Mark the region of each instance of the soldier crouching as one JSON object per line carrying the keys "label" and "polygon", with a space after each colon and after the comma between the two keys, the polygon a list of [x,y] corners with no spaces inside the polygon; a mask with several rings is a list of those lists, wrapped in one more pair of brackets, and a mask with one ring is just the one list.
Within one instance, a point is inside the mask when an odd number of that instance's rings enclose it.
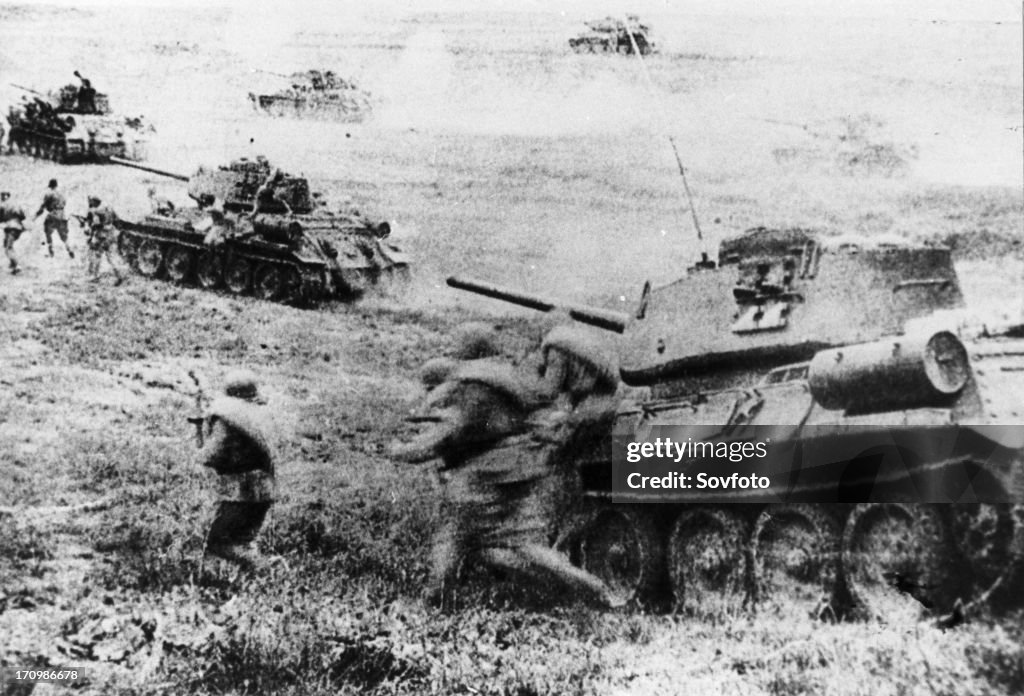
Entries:
{"label": "soldier crouching", "polygon": [[220,477],[220,494],[216,514],[206,538],[206,553],[237,563],[244,568],[252,568],[259,559],[256,541],[275,496],[274,453],[269,441],[269,418],[261,406],[266,403],[259,394],[255,375],[246,369],[229,374],[226,381],[225,397],[213,401],[203,423],[204,439],[200,453],[200,464],[214,470]]}

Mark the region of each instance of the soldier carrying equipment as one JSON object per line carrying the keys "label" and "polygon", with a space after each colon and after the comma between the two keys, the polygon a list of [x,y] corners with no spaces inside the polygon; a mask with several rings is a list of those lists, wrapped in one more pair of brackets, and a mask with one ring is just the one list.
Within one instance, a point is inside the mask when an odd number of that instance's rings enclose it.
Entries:
{"label": "soldier carrying equipment", "polygon": [[106,258],[116,278],[115,285],[119,285],[123,282],[124,278],[111,257],[111,251],[117,239],[117,231],[114,225],[116,215],[110,206],[104,206],[98,197],[92,196],[88,197],[89,211],[83,220],[88,229],[88,246],[89,250],[88,271],[90,281],[95,282],[99,280],[100,266],[102,259]]}
{"label": "soldier carrying equipment", "polygon": [[223,397],[212,402],[199,436],[201,444],[199,459],[201,465],[213,469],[220,477],[220,496],[215,517],[207,534],[205,552],[236,563],[246,568],[252,568],[259,559],[255,543],[267,514],[275,499],[275,454],[269,440],[269,416],[262,407],[266,403],[259,392],[256,376],[250,370],[237,370],[227,376]]}
{"label": "soldier carrying equipment", "polygon": [[55,231],[64,245],[70,258],[74,259],[74,253],[68,244],[68,231],[67,218],[65,213],[66,199],[58,189],[58,183],[56,179],[50,179],[48,189],[39,208],[36,213],[36,219],[45,211],[44,230],[49,256],[53,258],[53,249],[52,236]]}
{"label": "soldier carrying equipment", "polygon": [[9,203],[10,193],[6,191],[0,193],[0,222],[3,226],[4,234],[4,249],[9,261],[10,270],[12,275],[20,273],[17,258],[14,251],[14,244],[18,239],[25,228],[24,223],[26,216],[23,210],[19,207]]}
{"label": "soldier carrying equipment", "polygon": [[449,609],[460,563],[471,553],[490,565],[534,577],[556,578],[606,607],[618,604],[603,581],[571,565],[570,561],[547,545],[548,517],[542,494],[547,473],[546,443],[531,437],[531,415],[541,402],[537,390],[508,364],[485,358],[434,365],[422,375],[432,383],[444,380],[430,391],[421,413],[411,420],[433,424],[431,428],[391,450],[394,457],[407,462],[423,462],[440,457],[446,482],[446,519],[434,540],[427,599]]}

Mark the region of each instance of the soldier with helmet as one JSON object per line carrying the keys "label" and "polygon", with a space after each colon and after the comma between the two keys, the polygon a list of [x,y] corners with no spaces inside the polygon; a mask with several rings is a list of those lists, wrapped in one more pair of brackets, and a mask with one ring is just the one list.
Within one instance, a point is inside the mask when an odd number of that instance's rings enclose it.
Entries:
{"label": "soldier with helmet", "polygon": [[278,187],[284,183],[284,172],[278,168],[271,173],[259,188],[254,197],[253,209],[250,216],[253,220],[260,212],[279,212],[283,210],[285,214],[291,214],[291,207],[288,203],[278,192]]}
{"label": "soldier with helmet", "polygon": [[577,327],[559,326],[548,333],[541,345],[542,362],[539,372],[543,392],[549,401],[547,407],[536,413],[534,437],[549,444],[546,453],[548,478],[537,486],[537,494],[546,510],[552,527],[558,529],[560,539],[571,538],[581,510],[582,488],[578,467],[580,460],[593,455],[595,446],[600,447],[611,427],[619,403],[615,398],[619,385],[618,364],[615,356]]}
{"label": "soldier with helmet", "polygon": [[47,212],[44,221],[44,232],[50,258],[54,256],[53,249],[52,236],[55,231],[64,245],[70,258],[74,259],[74,253],[68,244],[68,226],[65,212],[66,200],[62,193],[58,190],[58,183],[56,179],[50,179],[48,189],[44,195],[43,200],[35,216],[37,219],[43,212]]}
{"label": "soldier with helmet", "polygon": [[392,456],[407,462],[425,462],[439,457],[446,482],[446,504],[441,511],[446,518],[434,539],[427,599],[448,609],[461,562],[472,554],[490,565],[536,577],[553,578],[608,607],[616,603],[603,581],[576,567],[547,545],[548,521],[535,493],[537,483],[546,477],[543,449],[531,435],[531,416],[539,403],[536,385],[506,363],[480,356],[497,351],[480,326],[467,326],[458,332],[460,343],[454,352],[458,360],[430,362],[421,375],[430,390],[421,412],[411,420],[431,425],[408,442],[393,447]]}
{"label": "soldier with helmet", "polygon": [[89,211],[85,217],[85,224],[88,229],[88,246],[89,250],[88,271],[92,282],[98,281],[101,261],[105,257],[110,265],[116,278],[115,285],[119,285],[123,282],[124,278],[111,258],[111,251],[117,239],[117,231],[114,225],[116,215],[110,206],[102,205],[102,200],[95,196],[88,196]]}
{"label": "soldier with helmet", "polygon": [[0,222],[3,226],[4,236],[4,250],[9,262],[9,266],[12,276],[20,273],[18,260],[14,250],[14,245],[25,228],[24,221],[26,217],[24,210],[10,202],[10,194],[7,190],[0,193]]}
{"label": "soldier with helmet", "polygon": [[256,375],[248,370],[237,370],[227,375],[223,397],[214,401],[202,423],[202,439],[199,457],[201,465],[213,469],[220,477],[220,494],[215,517],[207,535],[205,552],[249,568],[256,564],[259,557],[255,544],[268,512],[275,499],[275,454],[270,439],[270,419],[264,408],[266,401],[260,395]]}

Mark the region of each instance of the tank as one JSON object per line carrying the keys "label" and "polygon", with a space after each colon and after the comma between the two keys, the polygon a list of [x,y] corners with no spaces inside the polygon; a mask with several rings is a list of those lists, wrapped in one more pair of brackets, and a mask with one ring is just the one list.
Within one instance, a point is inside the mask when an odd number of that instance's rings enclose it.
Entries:
{"label": "tank", "polygon": [[[717,260],[705,256],[681,278],[658,289],[645,285],[634,315],[571,305],[465,278],[449,278],[451,286],[543,311],[564,311],[577,321],[619,334],[620,373],[628,394],[577,442],[575,468],[582,482],[582,499],[565,514],[553,536],[575,561],[636,601],[672,601],[677,609],[698,614],[736,611],[744,607],[826,616],[902,616],[925,610],[955,615],[987,602],[995,606],[1021,593],[1024,571],[1024,315],[993,322],[967,315],[949,250],[896,239],[825,235],[812,230],[757,228],[722,242]],[[629,443],[651,442],[665,434],[678,443],[739,450],[726,464],[685,446],[654,488],[634,476]],[[769,478],[769,488],[739,485],[745,475]],[[758,443],[774,454],[761,459]]]}
{"label": "tank", "polygon": [[10,151],[64,163],[101,162],[112,156],[138,161],[145,158],[146,137],[153,129],[140,117],[127,117],[112,113],[106,93],[96,93],[84,78],[82,86],[68,84],[55,93],[46,94],[18,85],[12,85],[27,93],[21,104],[10,107],[7,117],[9,128],[8,142]]}
{"label": "tank", "polygon": [[585,22],[588,30],[579,36],[569,39],[570,48],[578,53],[612,53],[648,55],[656,49],[654,43],[650,38],[650,27],[639,22],[639,16],[627,14],[625,22],[610,16],[604,19]]}
{"label": "tank", "polygon": [[249,93],[249,99],[256,110],[270,115],[320,119],[345,122],[357,122],[363,120],[372,109],[372,95],[359,88],[351,81],[338,77],[332,71],[310,70],[289,75],[274,74],[289,81],[290,86],[273,94],[261,94]]}
{"label": "tank", "polygon": [[[389,238],[391,227],[386,221],[373,222],[353,210],[331,210],[309,187],[308,180],[273,169],[265,158],[242,159],[214,168],[201,168],[190,177],[112,157],[112,162],[186,182],[188,194],[198,205],[180,210],[158,203],[154,212],[137,221],[119,220],[120,251],[135,271],[144,276],[241,295],[252,295],[271,301],[308,305],[332,298],[351,299],[387,279],[404,279],[409,271],[409,258]],[[254,206],[263,189],[271,191],[254,215]]]}

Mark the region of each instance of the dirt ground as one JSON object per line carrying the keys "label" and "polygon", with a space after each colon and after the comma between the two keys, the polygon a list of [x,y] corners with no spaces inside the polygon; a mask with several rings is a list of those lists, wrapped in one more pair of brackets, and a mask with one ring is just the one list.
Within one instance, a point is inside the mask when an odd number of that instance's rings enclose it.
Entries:
{"label": "dirt ground", "polygon": [[[802,226],[838,233],[887,234],[952,245],[969,304],[1024,315],[1021,18],[761,16],[670,13],[661,2],[644,6],[660,49],[645,65],[624,57],[571,54],[566,42],[595,11],[565,2],[566,11],[504,2],[500,10],[430,11],[390,2],[377,13],[330,10],[331,5],[200,8],[0,6],[0,107],[21,98],[10,82],[48,90],[86,74],[120,112],[145,115],[156,128],[147,145],[149,164],[184,173],[255,153],[308,178],[327,195],[394,221],[395,239],[414,257],[413,280],[400,291],[307,311],[130,277],[124,285],[86,282],[83,234],[72,224],[73,258],[46,255],[40,218],[17,244],[25,271],[15,278],[0,268],[0,663],[11,665],[82,665],[86,675],[74,693],[384,693],[1006,694],[1024,691],[1021,615],[983,618],[952,632],[927,624],[822,623],[761,615],[697,618],[639,612],[606,615],[573,605],[536,610],[537,597],[489,577],[470,577],[460,613],[440,617],[419,604],[438,488],[429,469],[397,465],[384,455],[417,392],[416,369],[441,351],[457,323],[478,318],[497,323],[511,351],[524,352],[554,320],[450,291],[443,279],[460,273],[605,308],[631,310],[645,280],[666,284],[721,238],[755,226]],[[261,577],[247,578],[199,558],[214,482],[196,466],[189,416],[196,410],[191,370],[212,390],[238,364],[258,371],[277,418],[282,496],[266,531],[263,550],[281,560]],[[15,155],[0,157],[0,184],[32,216],[49,178],[58,178],[74,213],[84,213],[86,195],[99,195],[127,219],[147,211],[147,186],[184,205],[185,190],[173,180],[114,166],[64,166]],[[330,67],[380,98],[366,122],[347,124],[266,117],[251,110],[246,94],[283,87],[263,70],[284,72]],[[697,242],[667,135],[678,143],[706,243]],[[40,685],[35,693],[63,693],[63,687]]]}

